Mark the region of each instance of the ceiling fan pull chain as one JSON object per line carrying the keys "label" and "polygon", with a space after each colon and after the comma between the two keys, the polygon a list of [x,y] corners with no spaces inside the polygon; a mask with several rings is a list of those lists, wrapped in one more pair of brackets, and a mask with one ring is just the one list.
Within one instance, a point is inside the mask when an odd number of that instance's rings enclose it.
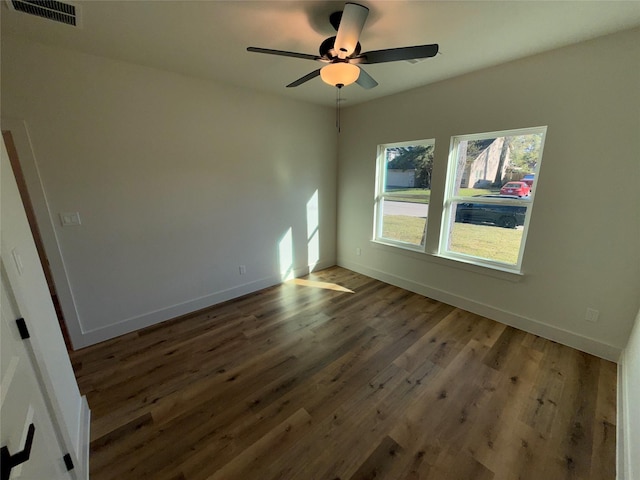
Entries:
{"label": "ceiling fan pull chain", "polygon": [[336,125],[338,133],[340,133],[341,129],[340,120],[340,104],[341,94],[340,96],[341,89],[341,85],[337,85],[336,88],[337,89],[336,96]]}

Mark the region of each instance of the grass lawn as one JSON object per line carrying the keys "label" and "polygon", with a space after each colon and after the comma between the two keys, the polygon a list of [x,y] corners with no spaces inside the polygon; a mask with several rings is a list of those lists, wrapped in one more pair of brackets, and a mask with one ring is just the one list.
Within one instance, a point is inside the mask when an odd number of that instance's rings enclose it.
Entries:
{"label": "grass lawn", "polygon": [[398,215],[385,215],[383,223],[383,237],[414,244],[420,245],[425,227],[426,222],[426,218]]}
{"label": "grass lawn", "polygon": [[[469,224],[465,223],[455,223],[451,236],[450,250],[455,252],[512,264],[517,264],[518,255],[523,231],[519,229],[507,229],[495,226]],[[424,218],[396,215],[385,215],[383,225],[383,237],[418,245],[421,243],[426,221]]]}
{"label": "grass lawn", "polygon": [[508,229],[495,226],[460,223],[455,223],[450,238],[450,250],[456,252],[475,256],[516,265],[518,258],[523,229]]}
{"label": "grass lawn", "polygon": [[[386,193],[392,196],[394,201],[402,201],[418,203],[424,203],[428,204],[430,201],[430,196],[431,192],[430,189],[426,189],[414,188],[415,189],[393,190]],[[470,196],[478,195],[495,194],[499,193],[499,190],[479,189],[465,188],[467,189],[459,189],[459,196]]]}

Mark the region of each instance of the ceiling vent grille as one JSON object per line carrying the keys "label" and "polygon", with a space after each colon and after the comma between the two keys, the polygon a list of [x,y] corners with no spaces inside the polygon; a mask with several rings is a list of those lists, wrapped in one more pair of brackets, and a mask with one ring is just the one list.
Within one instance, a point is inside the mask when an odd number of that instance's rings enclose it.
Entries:
{"label": "ceiling vent grille", "polygon": [[8,3],[12,9],[29,14],[45,18],[54,21],[74,26],[78,25],[77,7],[71,4],[52,0],[10,0]]}

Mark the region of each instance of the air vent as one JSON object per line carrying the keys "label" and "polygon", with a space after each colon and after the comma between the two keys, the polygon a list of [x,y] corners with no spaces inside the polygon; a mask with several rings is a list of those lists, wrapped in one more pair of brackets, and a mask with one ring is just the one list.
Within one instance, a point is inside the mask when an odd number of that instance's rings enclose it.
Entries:
{"label": "air vent", "polygon": [[8,3],[12,9],[29,14],[45,18],[54,21],[74,26],[78,25],[77,7],[74,5],[53,0],[10,0]]}

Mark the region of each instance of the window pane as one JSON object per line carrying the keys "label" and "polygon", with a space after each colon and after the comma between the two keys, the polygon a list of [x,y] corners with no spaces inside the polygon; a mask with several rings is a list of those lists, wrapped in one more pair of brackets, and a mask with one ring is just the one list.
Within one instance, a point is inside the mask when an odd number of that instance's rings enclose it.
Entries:
{"label": "window pane", "polygon": [[383,215],[382,218],[382,237],[384,238],[416,245],[423,245],[428,205],[414,202],[401,202],[384,198],[382,206]]}
{"label": "window pane", "polygon": [[455,212],[455,220],[450,227],[449,238],[449,251],[489,260],[510,264],[517,264],[523,233],[523,227],[526,216],[527,206],[515,205],[489,204],[477,202],[462,202],[452,204]]}
{"label": "window pane", "polygon": [[378,201],[379,229],[376,236],[383,239],[406,243],[417,246],[424,246],[425,231],[431,190],[431,177],[433,165],[433,156],[434,146],[433,141],[420,141],[416,143],[387,145],[383,147],[381,162],[378,166],[382,181],[379,186]]}
{"label": "window pane", "polygon": [[449,165],[449,187],[445,201],[445,213],[441,252],[466,255],[472,258],[518,266],[525,239],[525,224],[533,204],[533,195],[537,173],[541,159],[542,145],[546,127],[505,132],[503,134],[473,135],[454,137],[454,150]]}
{"label": "window pane", "polygon": [[468,140],[461,140],[458,144],[457,151],[456,178],[453,196],[471,196],[481,194],[496,194],[526,196],[532,191],[540,152],[542,133],[532,133],[530,134]]}

